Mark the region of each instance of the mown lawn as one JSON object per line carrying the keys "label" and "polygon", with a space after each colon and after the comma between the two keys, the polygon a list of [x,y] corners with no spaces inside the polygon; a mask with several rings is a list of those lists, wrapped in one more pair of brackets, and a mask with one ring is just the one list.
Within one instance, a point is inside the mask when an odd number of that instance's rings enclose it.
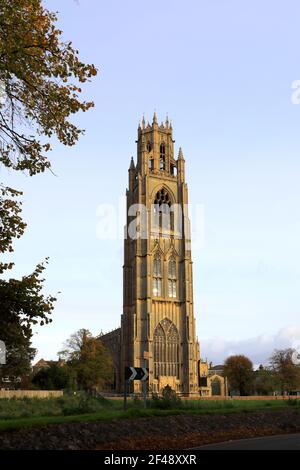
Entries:
{"label": "mown lawn", "polygon": [[144,409],[142,400],[128,400],[128,410],[124,412],[122,400],[114,400],[90,397],[83,394],[79,394],[75,396],[66,396],[58,398],[40,399],[31,398],[19,399],[0,399],[0,431],[62,423],[105,420],[159,416],[201,414],[218,414],[242,412],[248,413],[256,411],[277,410],[292,408],[300,412],[300,400],[264,400],[260,401],[252,400],[247,401],[231,400],[220,401],[192,400],[183,400],[175,405],[168,403],[160,403],[159,406],[151,400],[148,400],[148,408]]}

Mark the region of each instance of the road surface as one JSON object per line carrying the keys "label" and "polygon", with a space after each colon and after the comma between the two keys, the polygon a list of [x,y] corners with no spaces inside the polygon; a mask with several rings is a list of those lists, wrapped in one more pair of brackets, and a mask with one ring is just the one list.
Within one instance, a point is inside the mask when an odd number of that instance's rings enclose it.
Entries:
{"label": "road surface", "polygon": [[300,450],[300,433],[295,434],[290,434],[256,438],[239,440],[234,441],[230,441],[202,446],[197,448],[197,450],[264,450]]}

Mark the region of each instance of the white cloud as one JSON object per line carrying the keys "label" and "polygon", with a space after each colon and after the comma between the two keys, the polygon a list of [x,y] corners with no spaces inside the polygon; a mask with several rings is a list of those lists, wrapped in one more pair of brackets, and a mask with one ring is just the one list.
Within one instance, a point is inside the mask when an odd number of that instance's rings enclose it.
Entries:
{"label": "white cloud", "polygon": [[216,364],[221,363],[229,356],[233,354],[243,354],[249,357],[255,365],[267,363],[274,349],[282,349],[290,347],[296,347],[300,341],[300,326],[292,325],[279,330],[276,334],[270,335],[263,334],[252,338],[241,340],[225,340],[219,337],[207,338],[200,341],[201,358],[204,359],[206,358]]}

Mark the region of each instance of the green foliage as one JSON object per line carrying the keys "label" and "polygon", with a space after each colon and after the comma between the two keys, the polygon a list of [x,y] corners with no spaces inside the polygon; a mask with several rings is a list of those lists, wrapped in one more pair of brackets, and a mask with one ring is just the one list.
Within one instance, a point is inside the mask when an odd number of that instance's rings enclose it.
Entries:
{"label": "green foliage", "polygon": [[250,395],[252,391],[253,387],[254,374],[253,371],[253,365],[250,359],[245,356],[241,355],[235,355],[227,358],[224,365],[224,374],[228,379],[231,390],[238,391],[241,396],[246,395]]}
{"label": "green foliage", "polygon": [[268,395],[272,394],[279,389],[279,382],[278,377],[274,370],[266,367],[260,366],[258,370],[254,374],[254,388],[255,392],[259,395]]}
{"label": "green foliage", "polygon": [[69,121],[69,115],[92,108],[93,102],[79,101],[80,85],[98,73],[93,65],[85,64],[79,59],[78,51],[73,48],[70,41],[66,42],[62,41],[62,31],[56,27],[57,16],[43,7],[41,0],[0,0],[0,80],[2,91],[0,106],[0,163],[15,170],[28,171],[31,176],[50,167],[50,163],[44,154],[52,149],[50,139],[54,134],[64,145],[74,145],[82,131]]}
{"label": "green foliage", "polygon": [[0,399],[0,419],[9,419],[44,416],[62,416],[78,415],[88,413],[93,413],[112,408],[111,407],[111,403],[103,397],[92,397],[83,393],[79,393],[56,398],[43,399],[33,398],[27,398],[19,399],[15,398],[7,399]]}
{"label": "green foliage", "polygon": [[[31,176],[49,169],[51,165],[46,155],[51,149],[53,136],[65,145],[74,145],[83,131],[70,122],[69,117],[79,111],[85,111],[92,107],[93,103],[78,100],[81,92],[80,84],[86,82],[97,73],[93,65],[85,64],[79,59],[78,51],[73,48],[71,42],[62,41],[62,31],[56,27],[56,14],[45,9],[40,0],[0,0],[0,165],[13,170],[25,172]],[[2,375],[23,375],[27,373],[35,351],[31,346],[32,326],[38,323],[42,325],[52,321],[48,318],[54,307],[55,297],[42,294],[43,280],[40,276],[45,268],[44,263],[39,263],[33,273],[20,279],[0,280],[0,339],[6,343],[7,353],[7,365],[1,369]],[[21,217],[22,204],[20,200],[21,192],[0,182],[0,255],[12,253],[13,249],[13,241],[23,235],[26,226]],[[13,262],[0,260],[0,274],[13,267]]]}
{"label": "green foliage", "polygon": [[74,387],[75,377],[73,372],[68,365],[64,364],[60,365],[56,364],[50,364],[49,368],[44,368],[39,371],[32,379],[32,383],[37,389],[46,390],[52,390],[73,389]]}
{"label": "green foliage", "polygon": [[60,352],[60,357],[63,357],[76,378],[77,386],[79,389],[87,391],[96,390],[104,390],[112,382],[113,376],[113,366],[111,354],[104,346],[99,338],[93,337],[89,331],[85,329],[81,329],[72,335],[66,342],[66,349]]}
{"label": "green foliage", "polygon": [[[0,399],[0,430],[21,428],[35,426],[44,426],[50,424],[68,422],[95,421],[130,418],[135,419],[142,417],[180,415],[227,414],[243,412],[253,412],[267,410],[284,410],[291,406],[295,407],[295,412],[300,412],[300,400],[277,399],[268,401],[264,400],[254,400],[240,401],[236,399],[220,401],[202,400],[182,400],[180,408],[172,408],[162,409],[153,407],[144,409],[142,400],[134,402],[128,399],[128,410],[124,413],[122,400],[110,400],[100,396],[91,396],[79,391],[79,393],[65,394],[61,398],[38,399],[34,398],[18,399]],[[291,405],[292,401],[299,405]],[[149,404],[153,404],[151,399]]]}
{"label": "green foliage", "polygon": [[276,375],[278,379],[280,389],[282,393],[287,392],[289,393],[294,390],[300,389],[300,368],[298,364],[294,364],[293,359],[293,354],[295,353],[295,349],[290,348],[282,350],[275,350],[272,355],[270,359],[271,367],[273,371]]}
{"label": "green foliage", "polygon": [[81,394],[77,397],[74,397],[70,400],[64,400],[62,407],[62,411],[63,415],[67,416],[80,414],[91,413],[96,412],[103,408],[103,402],[98,401],[96,398],[89,396],[85,394]]}
{"label": "green foliage", "polygon": [[0,279],[0,315],[1,319],[0,328],[0,338],[5,342],[7,350],[7,364],[1,367],[0,375],[10,375],[21,376],[30,371],[30,363],[35,354],[35,350],[31,346],[32,326],[39,323],[41,325],[51,322],[50,315],[54,307],[54,303],[56,299],[52,296],[45,297],[42,293],[44,279],[40,277],[46,266],[42,263],[37,266],[35,270],[31,275],[25,276],[20,280],[12,279],[6,281]]}
{"label": "green foliage", "polygon": [[172,388],[169,385],[165,386],[162,392],[162,397],[157,394],[152,394],[152,401],[150,402],[150,406],[154,408],[163,409],[178,409],[182,407],[182,402],[180,398]]}
{"label": "green foliage", "polygon": [[[13,251],[12,243],[15,238],[19,238],[23,235],[26,225],[22,220],[21,215],[20,217],[22,203],[17,199],[22,193],[13,189],[0,184],[0,253],[11,252]],[[0,274],[3,273],[6,269],[10,269],[13,267],[13,263],[7,263],[0,261]]]}
{"label": "green foliage", "polygon": [[299,399],[295,399],[289,398],[287,401],[287,405],[290,406],[294,407],[299,406],[300,406],[300,401]]}
{"label": "green foliage", "polygon": [[135,407],[133,408],[129,408],[126,414],[129,416],[127,417],[136,418],[140,417],[144,415],[144,410],[143,408],[139,408]]}

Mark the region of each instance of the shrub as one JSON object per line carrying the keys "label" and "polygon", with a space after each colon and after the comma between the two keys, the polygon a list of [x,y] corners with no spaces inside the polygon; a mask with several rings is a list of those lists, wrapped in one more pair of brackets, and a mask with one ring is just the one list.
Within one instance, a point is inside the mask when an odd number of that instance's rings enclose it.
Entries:
{"label": "shrub", "polygon": [[151,407],[155,408],[164,409],[177,409],[182,407],[182,402],[180,398],[172,388],[168,385],[163,389],[162,393],[162,397],[157,394],[153,392],[152,397]]}
{"label": "shrub", "polygon": [[0,400],[0,419],[11,419],[23,417],[46,416],[53,416],[79,414],[91,413],[114,407],[114,403],[100,395],[92,396],[84,392],[80,392],[75,394],[66,394],[60,397],[40,398],[14,398],[8,399],[4,398]]}
{"label": "shrub", "polygon": [[92,413],[103,409],[112,405],[103,397],[92,397],[84,393],[80,394],[72,397],[70,397],[61,404],[62,408],[62,413],[65,415],[74,415],[79,414]]}
{"label": "shrub", "polygon": [[300,400],[296,399],[289,398],[287,402],[288,405],[291,406],[297,406],[299,405],[299,401]]}

